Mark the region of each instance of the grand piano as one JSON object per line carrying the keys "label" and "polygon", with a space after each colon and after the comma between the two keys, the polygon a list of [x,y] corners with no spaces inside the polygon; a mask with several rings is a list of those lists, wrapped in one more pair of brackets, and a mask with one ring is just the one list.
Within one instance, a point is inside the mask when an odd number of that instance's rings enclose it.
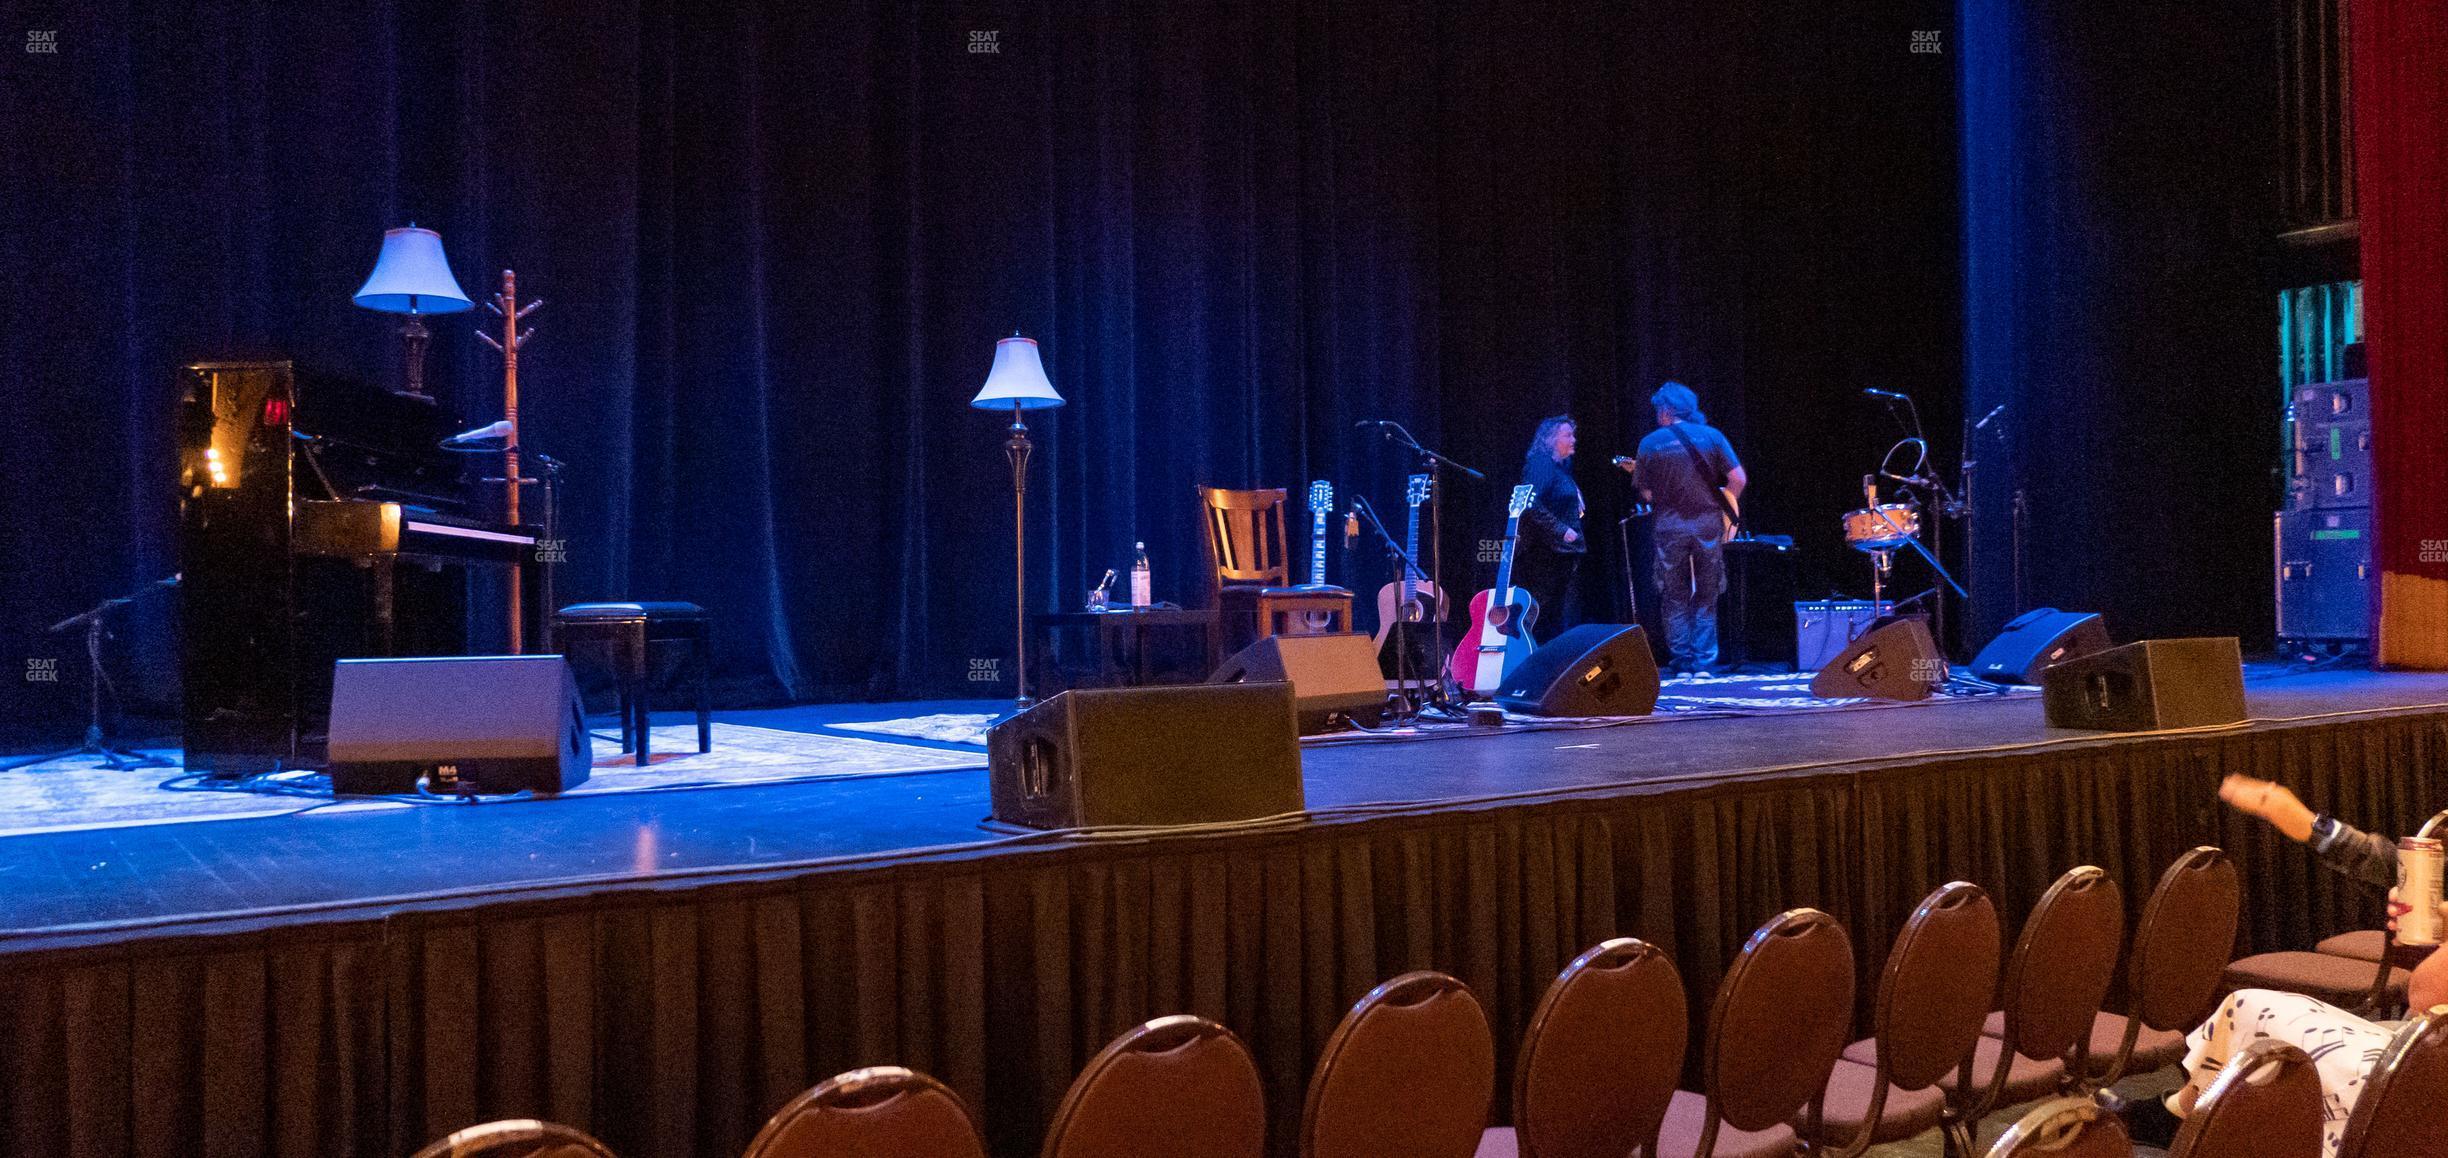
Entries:
{"label": "grand piano", "polygon": [[549,593],[549,557],[535,551],[550,514],[529,525],[507,525],[493,516],[501,504],[463,477],[488,460],[439,449],[454,425],[436,403],[341,380],[311,380],[302,387],[287,361],[192,364],[184,368],[179,416],[185,765],[223,777],[322,763],[333,662],[340,658],[461,654],[502,649],[507,585],[517,581],[530,593],[519,605],[539,609]]}

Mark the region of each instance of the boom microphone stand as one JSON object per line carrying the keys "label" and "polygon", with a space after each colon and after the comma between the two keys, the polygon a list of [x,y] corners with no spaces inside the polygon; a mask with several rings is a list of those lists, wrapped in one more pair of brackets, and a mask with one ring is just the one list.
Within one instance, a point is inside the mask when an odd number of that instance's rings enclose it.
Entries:
{"label": "boom microphone stand", "polygon": [[0,765],[1,772],[79,756],[101,756],[99,767],[115,770],[173,766],[171,761],[117,748],[109,744],[103,721],[103,692],[110,684],[103,664],[102,645],[107,635],[105,627],[108,616],[152,591],[176,585],[180,578],[175,574],[130,594],[109,599],[86,611],[51,625],[46,632],[54,635],[82,626],[88,663],[89,717],[82,744],[76,748],[25,758]]}

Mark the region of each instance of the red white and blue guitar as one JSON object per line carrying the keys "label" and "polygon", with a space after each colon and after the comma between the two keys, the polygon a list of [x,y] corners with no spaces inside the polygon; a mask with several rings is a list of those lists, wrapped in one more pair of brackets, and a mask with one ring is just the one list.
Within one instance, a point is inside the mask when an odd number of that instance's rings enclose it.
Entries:
{"label": "red white and blue guitar", "polygon": [[1469,622],[1462,641],[1452,657],[1449,671],[1465,692],[1485,696],[1491,695],[1536,648],[1530,633],[1538,614],[1537,604],[1528,592],[1511,585],[1521,515],[1535,502],[1535,488],[1526,484],[1515,487],[1508,501],[1508,525],[1494,587],[1474,595],[1469,608]]}

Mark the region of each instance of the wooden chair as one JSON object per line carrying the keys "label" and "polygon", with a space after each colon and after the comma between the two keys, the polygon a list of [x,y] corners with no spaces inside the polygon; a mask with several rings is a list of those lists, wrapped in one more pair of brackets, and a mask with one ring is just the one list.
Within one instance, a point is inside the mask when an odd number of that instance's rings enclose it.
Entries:
{"label": "wooden chair", "polygon": [[1512,1127],[1492,1127],[1483,1134],[1475,1158],[1622,1158],[1633,1152],[1654,1156],[1663,1117],[1679,1081],[1688,1038],[1688,1007],[1681,979],[1670,957],[1641,940],[1618,937],[1584,952],[1546,989],[1524,1033],[1516,1064]]}
{"label": "wooden chair", "polygon": [[2124,910],[2119,888],[2101,869],[2084,865],[2061,876],[2035,905],[2018,938],[2004,981],[2004,1009],[1989,1019],[1997,1035],[1983,1035],[1958,1070],[1939,1079],[1948,1099],[1943,1139],[1948,1158],[1963,1158],[1974,1152],[1977,1123],[1994,1109],[2048,1095],[2088,1089],[2089,1047],[2097,1016],[2114,976],[2124,937]]}
{"label": "wooden chair", "polygon": [[1752,935],[1720,984],[1709,1021],[1702,1071],[1705,1094],[1678,1091],[1672,1095],[1656,1152],[1663,1158],[1788,1158],[1800,1148],[1796,1131],[1788,1124],[1800,1112],[1814,1123],[1833,1067],[1844,1047],[1853,1016],[1855,973],[1849,937],[1834,917],[1814,909],[1796,909],[1780,915]]}
{"label": "wooden chair", "polygon": [[2220,998],[2220,983],[2240,920],[2240,887],[2235,863],[2219,848],[2204,845],[2188,851],[2165,871],[2146,904],[2127,964],[2127,1015],[2097,1014],[2089,1047],[2090,1057],[2110,1059],[2105,1071],[2092,1076],[2093,1088],[2111,1086],[2129,1071],[2150,1072],[2179,1062],[2185,1053],[2185,1035],[2209,1016]]}
{"label": "wooden chair", "polygon": [[612,1152],[600,1142],[581,1131],[555,1123],[531,1119],[513,1119],[490,1122],[460,1130],[418,1151],[414,1158],[614,1158]]}
{"label": "wooden chair", "polygon": [[984,1148],[967,1110],[956,1094],[931,1077],[900,1067],[874,1067],[850,1071],[829,1079],[798,1097],[773,1116],[748,1147],[744,1158],[832,1158],[854,1154],[863,1158],[984,1158]]}
{"label": "wooden chair", "polygon": [[2294,1045],[2272,1039],[2254,1041],[2226,1067],[2190,1113],[2169,1149],[2170,1158],[2321,1158],[2323,1148],[2324,1096],[2319,1075],[2310,1057]]}
{"label": "wooden chair", "polygon": [[2133,1158],[2135,1148],[2121,1120],[2089,1097],[2064,1097],[2041,1104],[2007,1130],[1989,1153],[1989,1158]]}
{"label": "wooden chair", "polygon": [[2439,1007],[2412,1019],[2400,1029],[2371,1069],[2347,1123],[2335,1158],[2396,1158],[2415,1155],[2436,1155],[2448,1148],[2448,1099],[2439,1093],[2448,1087],[2448,1007]]}
{"label": "wooden chair", "polygon": [[1942,1123],[1946,1098],[1937,1083],[1975,1049],[1995,990],[2003,951],[2002,934],[1994,905],[1983,890],[1967,882],[1953,882],[1936,890],[1921,902],[1899,933],[1884,966],[1873,1015],[1873,1037],[1847,1048],[1857,1055],[1867,1046],[1871,1062],[1840,1058],[1829,1077],[1819,1124],[1796,1123],[1815,1153],[1857,1158],[1873,1144],[1911,1138]]}
{"label": "wooden chair", "polygon": [[1046,1134],[1041,1158],[1140,1158],[1159,1153],[1175,1158],[1262,1158],[1266,1132],[1263,1086],[1253,1059],[1241,1041],[1221,1024],[1191,1015],[1176,1015],[1151,1020],[1123,1034],[1092,1059],[1068,1090]]}
{"label": "wooden chair", "polygon": [[1302,1118],[1299,1153],[1304,1158],[1472,1158],[1487,1124],[1494,1089],[1495,1059],[1493,1039],[1484,1010],[1465,984],[1444,973],[1418,970],[1382,983],[1358,1001],[1326,1043],[1310,1084]]}
{"label": "wooden chair", "polygon": [[1284,516],[1287,494],[1284,489],[1232,490],[1198,487],[1203,526],[1201,541],[1210,581],[1211,605],[1228,618],[1226,646],[1237,649],[1254,639],[1279,634],[1351,631],[1353,595],[1346,587],[1290,586],[1291,568],[1286,551]]}

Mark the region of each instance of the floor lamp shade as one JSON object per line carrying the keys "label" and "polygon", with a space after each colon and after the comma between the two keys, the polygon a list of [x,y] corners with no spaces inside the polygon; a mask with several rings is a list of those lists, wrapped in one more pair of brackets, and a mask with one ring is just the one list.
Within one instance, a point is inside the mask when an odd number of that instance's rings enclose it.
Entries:
{"label": "floor lamp shade", "polygon": [[996,410],[1013,408],[1028,410],[1058,407],[1065,403],[1047,378],[1034,340],[1016,334],[998,341],[989,374],[971,404],[976,408]]}
{"label": "floor lamp shade", "polygon": [[468,310],[474,306],[449,269],[440,237],[435,231],[411,226],[387,230],[374,269],[352,298],[356,305],[381,312],[438,314]]}

